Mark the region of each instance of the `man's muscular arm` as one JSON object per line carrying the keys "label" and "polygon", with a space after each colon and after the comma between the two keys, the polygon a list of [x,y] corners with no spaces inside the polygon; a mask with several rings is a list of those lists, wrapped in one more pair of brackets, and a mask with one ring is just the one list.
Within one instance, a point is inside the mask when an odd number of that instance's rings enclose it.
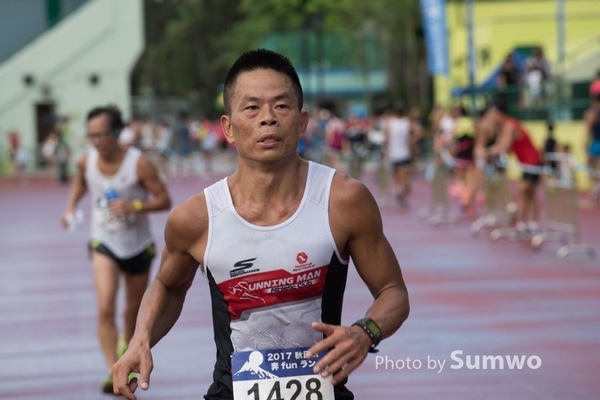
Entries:
{"label": "man's muscular arm", "polygon": [[157,169],[149,160],[142,156],[139,158],[137,169],[140,182],[145,189],[152,194],[152,197],[144,202],[142,210],[146,212],[151,211],[157,211],[166,210],[171,207],[171,200],[165,185],[159,176],[159,173]]}
{"label": "man's muscular arm", "polygon": [[[384,234],[380,212],[375,200],[364,184],[337,173],[332,186],[330,202],[330,222],[336,243],[343,254],[352,258],[359,274],[374,297],[374,301],[367,311],[366,316],[373,319],[381,328],[384,338],[393,334],[409,315],[409,304],[407,291],[398,262],[390,245]],[[323,324],[313,324],[314,328],[325,334],[327,338],[313,346],[310,350],[311,355],[330,348],[329,353],[316,364],[315,371],[328,375],[333,375],[334,384],[345,378],[363,362],[372,343],[370,338],[362,328],[356,326],[342,327]]]}

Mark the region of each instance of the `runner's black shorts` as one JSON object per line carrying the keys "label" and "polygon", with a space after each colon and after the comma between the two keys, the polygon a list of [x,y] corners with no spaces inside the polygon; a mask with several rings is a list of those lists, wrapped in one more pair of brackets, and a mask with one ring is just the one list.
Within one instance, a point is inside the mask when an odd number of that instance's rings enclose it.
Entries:
{"label": "runner's black shorts", "polygon": [[393,170],[402,167],[410,166],[412,162],[412,160],[410,157],[405,159],[399,160],[395,160],[391,161],[391,166]]}
{"label": "runner's black shorts", "polygon": [[150,270],[152,261],[155,256],[155,246],[153,243],[149,245],[140,253],[132,257],[126,259],[118,258],[109,248],[99,241],[93,240],[89,242],[89,252],[96,252],[105,255],[115,261],[121,271],[128,274],[135,275],[146,273]]}
{"label": "runner's black shorts", "polygon": [[540,180],[540,175],[539,173],[535,173],[529,172],[524,171],[522,174],[522,178],[520,178],[524,181],[530,182],[534,184],[537,184]]}

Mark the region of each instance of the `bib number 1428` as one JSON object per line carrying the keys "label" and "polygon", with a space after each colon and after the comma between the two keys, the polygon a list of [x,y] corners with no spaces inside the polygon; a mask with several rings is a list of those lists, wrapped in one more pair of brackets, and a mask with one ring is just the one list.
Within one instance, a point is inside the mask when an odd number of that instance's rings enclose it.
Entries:
{"label": "bib number 1428", "polygon": [[267,381],[261,382],[255,382],[247,392],[249,400],[325,400],[321,391],[322,384],[320,379],[317,378],[299,379],[290,379],[286,381],[279,381],[271,382]]}
{"label": "bib number 1428", "polygon": [[301,348],[243,351],[232,353],[232,362],[233,400],[334,400],[334,392],[330,377],[325,378],[313,372],[313,366],[325,353],[316,354],[314,358],[306,358],[307,347]]}

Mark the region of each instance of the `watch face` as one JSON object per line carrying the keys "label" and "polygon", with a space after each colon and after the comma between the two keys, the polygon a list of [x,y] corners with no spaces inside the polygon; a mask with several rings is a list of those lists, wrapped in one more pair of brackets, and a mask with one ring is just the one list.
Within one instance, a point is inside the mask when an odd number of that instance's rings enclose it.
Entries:
{"label": "watch face", "polygon": [[375,335],[378,337],[380,337],[382,333],[380,328],[379,327],[373,320],[370,319],[366,321],[366,325],[369,330]]}

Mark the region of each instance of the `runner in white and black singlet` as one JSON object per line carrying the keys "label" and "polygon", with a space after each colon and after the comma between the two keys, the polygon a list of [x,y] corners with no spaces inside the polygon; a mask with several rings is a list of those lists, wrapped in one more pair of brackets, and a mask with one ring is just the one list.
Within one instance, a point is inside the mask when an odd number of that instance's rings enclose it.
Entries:
{"label": "runner in white and black singlet", "polygon": [[[172,209],[165,230],[165,247],[159,272],[144,298],[133,338],[128,350],[113,368],[115,391],[130,400],[136,400],[137,378],[128,383],[128,373],[139,372],[139,386],[146,391],[153,364],[150,349],[172,328],[182,309],[185,296],[199,267],[208,280],[212,301],[214,331],[217,355],[212,384],[204,398],[210,400],[295,398],[302,399],[343,400],[355,398],[345,386],[348,375],[360,365],[381,340],[393,334],[409,315],[408,295],[396,257],[383,232],[381,216],[374,198],[362,183],[330,168],[301,159],[296,152],[299,139],[305,132],[309,116],[302,108],[302,89],[297,75],[288,58],[268,50],[255,50],[242,55],[229,71],[224,88],[225,113],[221,122],[228,141],[236,144],[239,170]],[[374,298],[363,318],[348,326],[341,326],[342,302],[350,258]]]}
{"label": "runner in white and black singlet", "polygon": [[[170,196],[155,167],[134,147],[127,148],[117,141],[123,126],[121,112],[114,106],[92,108],[87,117],[87,135],[93,147],[77,161],[77,173],[74,177],[62,223],[66,227],[76,211],[77,205],[88,191],[91,199],[91,229],[89,249],[96,292],[98,300],[98,337],[107,367],[111,368],[133,335],[139,306],[150,277],[151,264],[155,254],[153,239],[151,235],[148,213],[170,209],[171,203]],[[116,321],[117,295],[121,278],[123,278],[125,289],[125,301],[122,334],[119,335]],[[110,393],[114,390],[111,373],[101,383],[102,392]]]}

